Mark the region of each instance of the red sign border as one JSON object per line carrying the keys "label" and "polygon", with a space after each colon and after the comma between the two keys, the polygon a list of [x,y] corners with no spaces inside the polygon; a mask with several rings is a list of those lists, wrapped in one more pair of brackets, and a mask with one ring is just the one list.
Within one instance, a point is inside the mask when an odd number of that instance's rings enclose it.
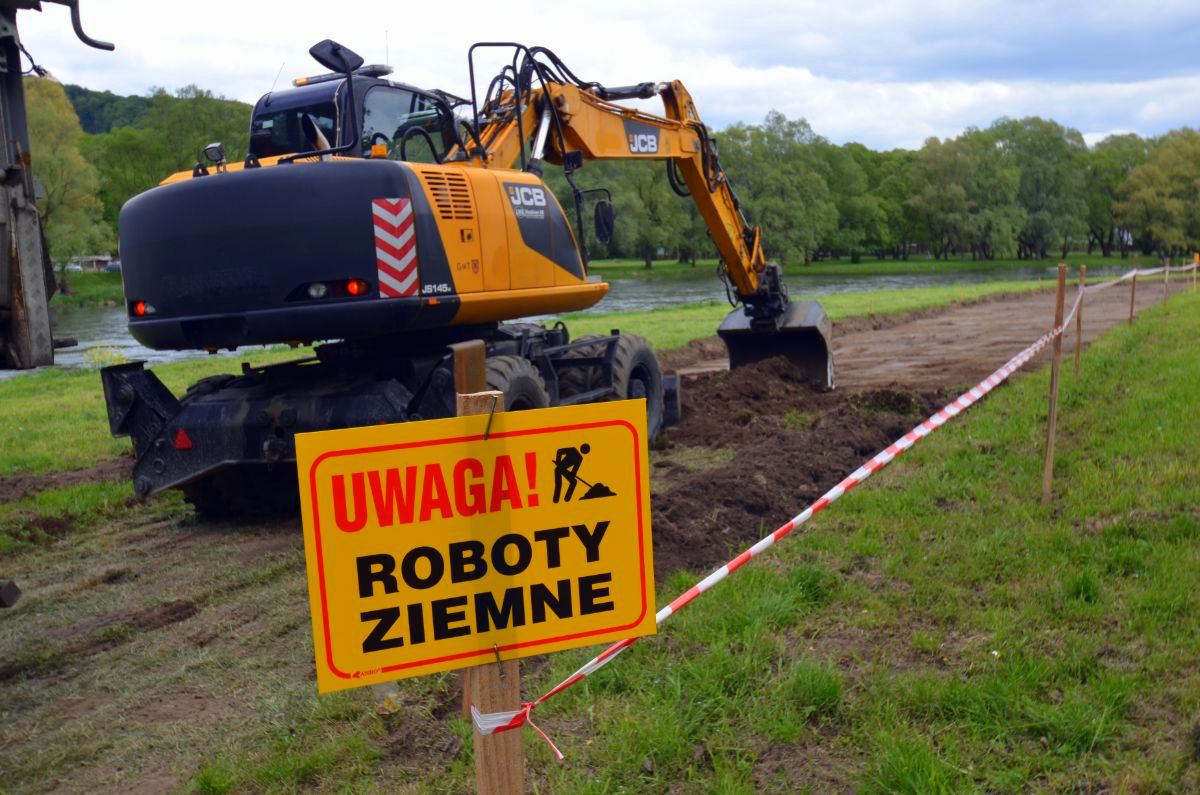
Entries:
{"label": "red sign border", "polygon": [[333,659],[320,524],[317,497],[317,468],[325,461],[336,457],[367,454],[448,444],[457,444],[484,440],[483,434],[382,445],[324,452],[315,459],[308,470],[316,562],[321,600],[321,619],[327,666],[330,672],[341,679],[355,679],[367,676],[485,655],[588,637],[630,629],[643,621],[647,611],[645,546],[640,461],[640,438],[637,429],[625,419],[489,433],[488,439],[516,437],[617,426],[624,426],[633,436],[635,481],[638,485],[636,492],[638,549],[641,586],[641,610],[636,619],[627,624],[496,647],[490,646],[477,650],[348,673],[339,669]]}

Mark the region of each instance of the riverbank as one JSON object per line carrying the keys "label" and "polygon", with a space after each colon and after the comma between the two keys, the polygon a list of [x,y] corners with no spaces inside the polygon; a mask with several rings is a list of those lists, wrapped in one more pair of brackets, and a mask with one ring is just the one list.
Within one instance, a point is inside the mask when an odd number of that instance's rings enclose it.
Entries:
{"label": "riverbank", "polygon": [[[1081,263],[1093,268],[1132,268],[1135,257],[1131,255],[1124,259],[1118,256],[1105,257],[1078,252],[1061,259],[1050,257],[1044,260],[1024,260],[1012,259],[978,260],[966,259],[934,260],[925,256],[914,256],[907,260],[866,260],[853,264],[847,259],[814,262],[808,265],[791,265],[784,268],[787,280],[801,290],[806,277],[855,277],[945,274],[996,274],[999,278],[1003,273],[1028,274],[1034,271],[1043,272],[1051,279],[1057,262],[1066,262],[1074,269]],[[618,279],[681,280],[712,278],[717,264],[716,259],[701,259],[694,265],[673,260],[655,260],[651,269],[646,269],[642,260],[632,259],[592,260],[588,271],[606,280]],[[1141,256],[1140,261],[1151,262]]]}
{"label": "riverbank", "polygon": [[124,304],[123,286],[120,272],[67,273],[66,282],[69,292],[57,291],[51,300],[51,307],[64,306],[120,306]]}

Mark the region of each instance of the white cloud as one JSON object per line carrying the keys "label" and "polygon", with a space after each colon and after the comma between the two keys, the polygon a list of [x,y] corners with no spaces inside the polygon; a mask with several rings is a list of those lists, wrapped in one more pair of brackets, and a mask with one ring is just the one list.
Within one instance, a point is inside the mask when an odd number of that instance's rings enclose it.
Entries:
{"label": "white cloud", "polygon": [[[1200,12],[1191,4],[1156,2],[1132,4],[1099,0],[1090,3],[978,2],[805,2],[758,0],[733,8],[715,2],[666,0],[655,4],[618,0],[602,5],[533,1],[507,7],[476,2],[393,4],[346,9],[325,3],[292,2],[289,6],[230,0],[139,2],[135,0],[82,0],[84,25],[92,36],[117,42],[115,54],[88,49],[73,38],[65,9],[47,4],[43,13],[22,12],[18,20],[28,49],[63,81],[123,93],[143,93],[155,85],[175,89],[190,82],[250,102],[269,89],[283,61],[287,61],[279,82],[321,70],[307,55],[307,47],[326,36],[343,42],[374,63],[385,60],[385,32],[397,80],[464,93],[467,89],[465,53],[473,41],[514,39],[552,47],[582,77],[613,84],[681,78],[711,126],[760,121],[771,108],[809,120],[816,131],[836,141],[858,140],[875,147],[918,146],[926,136],[954,136],[968,125],[985,126],[1000,116],[1042,115],[1081,130],[1089,140],[1114,128],[1152,135],[1195,121],[1200,102],[1200,69],[1172,53],[1132,52],[1147,31],[1172,30],[1191,38],[1200,26]],[[498,65],[494,56],[477,71],[489,77]],[[1108,46],[1100,37],[1109,35],[1126,44]]]}

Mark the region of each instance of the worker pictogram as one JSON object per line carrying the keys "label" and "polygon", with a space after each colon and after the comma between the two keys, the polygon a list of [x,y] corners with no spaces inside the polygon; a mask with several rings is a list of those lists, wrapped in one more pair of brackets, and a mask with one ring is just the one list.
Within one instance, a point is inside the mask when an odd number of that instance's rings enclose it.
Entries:
{"label": "worker pictogram", "polygon": [[585,500],[616,496],[612,490],[602,482],[590,483],[578,474],[585,457],[591,450],[591,446],[586,442],[577,447],[563,447],[556,452],[554,460],[555,485],[553,499],[554,503],[571,501],[579,484],[585,486],[586,490],[578,499]]}
{"label": "worker pictogram", "polygon": [[319,689],[325,691],[495,661],[497,653],[508,659],[647,634],[654,629],[654,594],[650,528],[645,403],[639,400],[495,414],[490,429],[485,415],[302,434],[296,437]]}

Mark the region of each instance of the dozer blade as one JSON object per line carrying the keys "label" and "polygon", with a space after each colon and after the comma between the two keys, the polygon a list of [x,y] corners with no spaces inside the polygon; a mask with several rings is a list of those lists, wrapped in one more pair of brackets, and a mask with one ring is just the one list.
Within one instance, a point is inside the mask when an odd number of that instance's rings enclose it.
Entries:
{"label": "dozer blade", "polygon": [[830,349],[831,322],[819,303],[814,301],[790,302],[784,314],[772,320],[766,321],[748,318],[742,308],[735,309],[725,319],[717,331],[729,352],[730,368],[734,369],[772,357],[785,356],[804,373],[806,378],[819,387],[829,389],[834,388],[833,365]]}

